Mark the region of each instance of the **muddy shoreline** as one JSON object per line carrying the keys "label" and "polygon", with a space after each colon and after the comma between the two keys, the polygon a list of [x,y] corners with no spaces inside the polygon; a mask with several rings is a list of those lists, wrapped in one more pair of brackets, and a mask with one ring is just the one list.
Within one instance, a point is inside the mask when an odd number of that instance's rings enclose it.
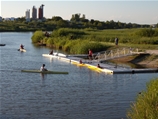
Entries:
{"label": "muddy shoreline", "polygon": [[120,65],[128,65],[132,67],[133,68],[157,68],[158,66],[158,55],[156,54],[140,54],[138,55],[128,56],[120,58],[112,59],[114,60],[109,60],[109,62]]}

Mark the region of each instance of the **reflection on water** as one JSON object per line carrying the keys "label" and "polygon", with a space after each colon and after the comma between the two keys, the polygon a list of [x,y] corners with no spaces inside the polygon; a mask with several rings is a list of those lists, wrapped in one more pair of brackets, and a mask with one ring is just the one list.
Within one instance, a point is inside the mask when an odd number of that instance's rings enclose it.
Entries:
{"label": "reflection on water", "polygon": [[[135,99],[137,95],[141,90],[145,90],[146,82],[158,76],[156,73],[150,74],[127,74],[107,75],[103,73],[94,72],[85,67],[78,67],[67,62],[61,61],[57,59],[53,59],[42,57],[42,54],[49,52],[49,48],[42,47],[38,48],[34,47],[31,42],[31,33],[1,33],[1,38],[3,43],[7,43],[5,47],[0,47],[0,69],[0,118],[3,119],[122,119],[120,118],[126,119],[126,112],[130,105]],[[60,74],[49,74],[43,75],[36,73],[24,73],[20,71],[23,69],[39,69],[44,62],[49,70],[62,71],[67,71],[70,73],[68,75]],[[20,43],[24,44],[27,51],[26,53],[21,53],[17,51]]]}

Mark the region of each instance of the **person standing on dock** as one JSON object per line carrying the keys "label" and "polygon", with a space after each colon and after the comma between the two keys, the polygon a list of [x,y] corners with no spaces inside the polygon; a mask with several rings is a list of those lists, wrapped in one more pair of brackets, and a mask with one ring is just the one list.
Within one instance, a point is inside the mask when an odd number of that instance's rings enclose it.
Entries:
{"label": "person standing on dock", "polygon": [[118,46],[118,38],[116,36],[115,41],[115,45]]}
{"label": "person standing on dock", "polygon": [[89,53],[88,56],[91,61],[92,59],[93,53],[91,49],[89,49]]}

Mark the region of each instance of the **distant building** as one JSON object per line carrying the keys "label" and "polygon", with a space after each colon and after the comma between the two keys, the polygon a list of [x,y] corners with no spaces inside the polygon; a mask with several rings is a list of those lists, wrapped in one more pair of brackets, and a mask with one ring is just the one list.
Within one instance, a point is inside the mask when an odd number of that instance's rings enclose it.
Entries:
{"label": "distant building", "polygon": [[156,26],[156,24],[152,24],[151,26],[150,24],[150,27],[155,28]]}
{"label": "distant building", "polygon": [[43,13],[43,6],[45,5],[42,4],[39,9],[39,11],[38,18],[42,20],[44,15],[43,16],[44,11]]}
{"label": "distant building", "polygon": [[13,17],[12,18],[11,16],[10,21],[15,21],[17,19]]}
{"label": "distant building", "polygon": [[2,21],[2,17],[0,15],[0,23]]}
{"label": "distant building", "polygon": [[15,21],[17,19],[13,17],[10,18],[4,18],[4,21]]}
{"label": "distant building", "polygon": [[36,10],[35,6],[33,6],[32,11],[32,19],[35,20],[37,19],[37,8]]}
{"label": "distant building", "polygon": [[30,20],[30,12],[29,8],[26,12],[26,21],[29,22]]}

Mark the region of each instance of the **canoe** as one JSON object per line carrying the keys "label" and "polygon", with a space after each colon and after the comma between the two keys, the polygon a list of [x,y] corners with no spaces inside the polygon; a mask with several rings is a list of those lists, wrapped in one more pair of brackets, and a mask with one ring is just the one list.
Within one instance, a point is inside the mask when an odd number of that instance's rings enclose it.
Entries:
{"label": "canoe", "polygon": [[27,51],[24,49],[18,49],[18,51],[25,52]]}
{"label": "canoe", "polygon": [[47,71],[33,70],[21,70],[21,72],[32,73],[36,73],[49,74],[68,74],[68,72],[54,71]]}

